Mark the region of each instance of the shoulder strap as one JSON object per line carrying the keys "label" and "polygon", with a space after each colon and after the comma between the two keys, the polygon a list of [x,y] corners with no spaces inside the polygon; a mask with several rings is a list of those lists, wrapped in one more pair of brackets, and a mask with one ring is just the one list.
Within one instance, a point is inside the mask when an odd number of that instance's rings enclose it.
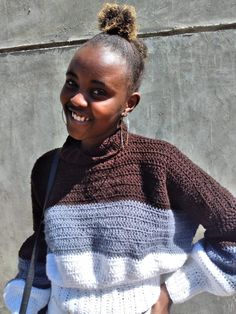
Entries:
{"label": "shoulder strap", "polygon": [[22,298],[19,314],[25,314],[27,309],[28,304],[31,291],[35,272],[35,265],[37,260],[38,252],[38,241],[40,233],[42,228],[44,216],[44,212],[46,208],[49,198],[50,192],[52,188],[54,181],[56,173],[59,160],[60,153],[60,149],[57,149],[53,157],[49,175],[46,193],[41,217],[39,226],[36,232],[34,245],[33,247],[31,259],[28,271]]}

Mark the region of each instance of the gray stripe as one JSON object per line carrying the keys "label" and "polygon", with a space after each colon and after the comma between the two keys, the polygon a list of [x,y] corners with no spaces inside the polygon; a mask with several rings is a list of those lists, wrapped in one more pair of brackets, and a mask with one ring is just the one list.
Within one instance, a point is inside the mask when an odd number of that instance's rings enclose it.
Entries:
{"label": "gray stripe", "polygon": [[163,210],[135,201],[116,201],[118,202],[74,205],[60,205],[49,208],[45,215],[45,226],[46,240],[51,251],[56,254],[74,254],[89,251],[102,253],[108,256],[125,256],[139,259],[150,253],[159,252],[173,253],[190,252],[192,240],[197,227],[184,213],[176,213],[171,210]]}

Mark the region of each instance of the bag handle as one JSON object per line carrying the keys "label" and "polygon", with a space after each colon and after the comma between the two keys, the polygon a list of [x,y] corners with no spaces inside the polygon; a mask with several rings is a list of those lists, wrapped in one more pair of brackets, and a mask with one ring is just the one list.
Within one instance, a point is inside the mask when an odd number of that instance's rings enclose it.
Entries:
{"label": "bag handle", "polygon": [[46,193],[43,206],[42,213],[39,226],[36,232],[34,245],[33,248],[29,267],[26,280],[21,303],[19,314],[26,314],[28,304],[32,287],[34,277],[35,273],[35,265],[37,260],[38,252],[38,243],[39,237],[42,227],[44,218],[44,214],[49,197],[54,181],[56,173],[59,160],[60,153],[60,149],[57,149],[53,157],[48,180]]}

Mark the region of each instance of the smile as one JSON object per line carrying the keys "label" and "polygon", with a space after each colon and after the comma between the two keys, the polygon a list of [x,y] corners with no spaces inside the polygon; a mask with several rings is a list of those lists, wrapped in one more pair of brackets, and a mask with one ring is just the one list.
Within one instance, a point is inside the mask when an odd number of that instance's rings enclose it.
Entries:
{"label": "smile", "polygon": [[67,106],[68,111],[72,114],[71,115],[72,119],[78,122],[87,122],[92,120],[87,116],[83,114],[78,112]]}
{"label": "smile", "polygon": [[90,120],[90,118],[84,116],[78,113],[72,112],[72,114],[71,114],[73,119],[80,122],[86,122]]}

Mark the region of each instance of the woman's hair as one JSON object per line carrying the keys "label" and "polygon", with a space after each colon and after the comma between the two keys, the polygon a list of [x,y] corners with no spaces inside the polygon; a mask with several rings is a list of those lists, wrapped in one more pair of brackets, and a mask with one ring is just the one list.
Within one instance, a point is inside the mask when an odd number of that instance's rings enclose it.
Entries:
{"label": "woman's hair", "polygon": [[97,44],[108,47],[122,56],[126,60],[128,68],[128,78],[129,84],[128,88],[130,93],[138,90],[140,86],[145,64],[145,60],[147,56],[147,47],[137,36],[136,13],[134,7],[129,5],[122,5],[106,3],[98,15],[99,28],[102,32],[96,35],[92,39],[88,40],[90,44]]}

